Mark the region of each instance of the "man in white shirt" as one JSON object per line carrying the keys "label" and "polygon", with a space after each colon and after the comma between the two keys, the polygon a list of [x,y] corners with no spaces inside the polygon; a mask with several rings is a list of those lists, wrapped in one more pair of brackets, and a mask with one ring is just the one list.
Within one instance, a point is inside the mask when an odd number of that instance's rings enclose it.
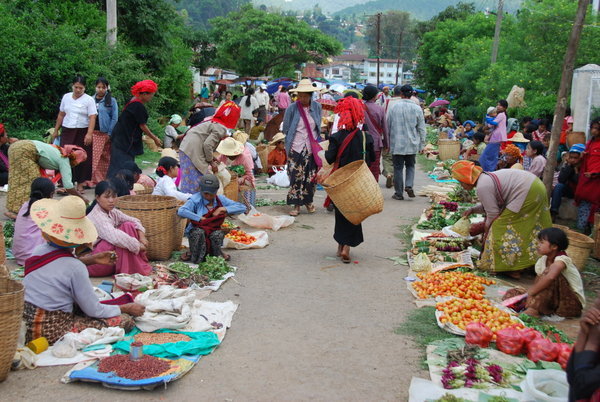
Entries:
{"label": "man in white shirt", "polygon": [[259,107],[258,108],[258,118],[262,121],[266,121],[267,111],[267,107],[269,104],[269,94],[265,90],[265,88],[262,84],[255,93],[254,95],[258,102]]}

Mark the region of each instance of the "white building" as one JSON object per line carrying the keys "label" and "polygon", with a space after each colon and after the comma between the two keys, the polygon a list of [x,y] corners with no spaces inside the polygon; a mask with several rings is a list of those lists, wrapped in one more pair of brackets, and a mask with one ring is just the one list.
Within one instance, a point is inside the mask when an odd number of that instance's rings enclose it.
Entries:
{"label": "white building", "polygon": [[331,64],[329,65],[325,65],[320,68],[322,72],[325,79],[334,81],[335,80],[351,81],[351,69],[348,65],[340,64]]}
{"label": "white building", "polygon": [[[380,59],[379,68],[379,83],[383,83],[394,84],[396,81],[396,74],[398,70],[398,84],[402,86],[404,82],[403,67],[403,61],[400,61],[399,67],[396,59]],[[368,84],[377,84],[377,59],[365,59],[363,69],[364,78]]]}

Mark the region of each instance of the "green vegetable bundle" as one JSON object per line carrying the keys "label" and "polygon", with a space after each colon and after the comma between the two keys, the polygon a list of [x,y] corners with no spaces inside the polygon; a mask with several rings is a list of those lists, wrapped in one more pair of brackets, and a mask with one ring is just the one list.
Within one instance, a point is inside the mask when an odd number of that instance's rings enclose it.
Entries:
{"label": "green vegetable bundle", "polygon": [[170,265],[169,268],[177,273],[180,278],[184,278],[205,277],[212,281],[213,280],[222,280],[224,276],[232,270],[232,267],[221,257],[207,256],[205,261],[199,264],[197,268],[183,262],[176,262]]}
{"label": "green vegetable bundle", "polygon": [[230,167],[229,166],[229,170],[235,173],[240,177],[245,175],[246,171],[245,172],[245,167],[242,165],[234,165]]}

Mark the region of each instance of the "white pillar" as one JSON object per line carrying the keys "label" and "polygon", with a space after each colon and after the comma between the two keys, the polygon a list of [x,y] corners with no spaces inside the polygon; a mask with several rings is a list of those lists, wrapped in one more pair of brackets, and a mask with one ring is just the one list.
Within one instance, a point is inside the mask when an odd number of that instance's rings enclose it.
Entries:
{"label": "white pillar", "polygon": [[106,0],[107,30],[106,41],[109,46],[115,46],[117,42],[117,0]]}
{"label": "white pillar", "polygon": [[592,105],[598,107],[595,103],[595,100],[598,96],[597,82],[593,84],[593,77],[597,81],[600,77],[600,66],[593,64],[589,64],[574,70],[571,94],[571,108],[574,121],[573,127],[573,131],[585,132],[587,137],[589,133],[589,126],[591,109]]}

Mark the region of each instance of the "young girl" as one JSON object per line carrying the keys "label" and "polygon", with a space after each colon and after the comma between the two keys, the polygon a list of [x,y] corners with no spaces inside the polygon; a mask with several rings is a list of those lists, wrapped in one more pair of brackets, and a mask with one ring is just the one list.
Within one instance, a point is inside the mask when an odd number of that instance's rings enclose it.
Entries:
{"label": "young girl", "polygon": [[181,125],[182,121],[182,117],[177,114],[173,114],[170,119],[165,129],[164,142],[164,148],[177,148],[179,142],[183,136],[178,133],[176,129]]}
{"label": "young girl", "polygon": [[111,143],[110,138],[113,129],[118,119],[118,107],[116,99],[112,98],[108,80],[103,77],[99,77],[96,81],[96,92],[94,98],[98,113],[92,139],[93,150],[92,157],[92,184],[95,184],[106,179],[107,172],[110,164]]}
{"label": "young girl", "polygon": [[473,144],[470,148],[466,150],[466,154],[465,159],[473,161],[477,161],[485,149],[486,143],[484,142],[485,134],[481,132],[476,132],[472,137]]}
{"label": "young girl", "polygon": [[178,211],[178,215],[191,221],[185,230],[189,240],[190,252],[182,255],[181,260],[197,263],[204,261],[206,255],[219,256],[229,260],[230,256],[222,253],[221,248],[225,234],[219,229],[228,214],[239,214],[245,212],[246,208],[243,204],[233,201],[222,195],[216,195],[219,188],[219,179],[214,175],[208,174],[200,177],[200,192],[193,195]]}
{"label": "young girl", "polygon": [[139,273],[143,275],[151,274],[152,268],[148,261],[146,254],[148,242],[145,236],[145,230],[140,221],[136,218],[127,215],[115,208],[117,196],[116,190],[110,182],[104,181],[96,185],[94,205],[88,217],[94,224],[98,233],[98,238],[93,248],[92,254],[115,250],[117,257],[117,262],[111,265],[105,264],[94,264],[87,267],[91,277],[108,276],[120,273]]}
{"label": "young girl", "polygon": [[536,176],[541,177],[545,168],[546,164],[546,158],[542,155],[544,151],[544,145],[539,141],[531,141],[528,145],[526,149],[526,154],[530,159],[530,164],[527,170]]}
{"label": "young girl", "polygon": [[55,191],[55,186],[53,182],[46,178],[38,177],[31,184],[30,200],[24,203],[18,213],[14,228],[14,232],[12,252],[16,259],[18,265],[23,266],[26,260],[31,256],[33,251],[37,246],[46,242],[41,235],[41,231],[31,218],[30,213],[31,205],[36,201],[46,198],[53,198]]}
{"label": "young girl", "polygon": [[527,298],[525,314],[535,316],[556,314],[562,317],[580,317],[585,301],[582,279],[575,265],[565,252],[569,243],[566,234],[560,229],[552,227],[540,231],[538,235],[538,253],[543,256],[534,264],[537,277],[534,284],[527,292]]}
{"label": "young girl", "polygon": [[155,195],[171,196],[183,201],[187,201],[192,195],[192,194],[180,192],[177,188],[174,179],[177,178],[179,171],[179,163],[175,158],[169,157],[162,157],[159,161],[156,173],[159,177],[159,179],[155,187],[152,194]]}
{"label": "young girl", "polygon": [[275,174],[271,167],[282,168],[287,164],[287,156],[285,148],[285,135],[282,133],[277,133],[273,138],[270,144],[276,147],[269,153],[268,158],[268,173],[270,177]]}

